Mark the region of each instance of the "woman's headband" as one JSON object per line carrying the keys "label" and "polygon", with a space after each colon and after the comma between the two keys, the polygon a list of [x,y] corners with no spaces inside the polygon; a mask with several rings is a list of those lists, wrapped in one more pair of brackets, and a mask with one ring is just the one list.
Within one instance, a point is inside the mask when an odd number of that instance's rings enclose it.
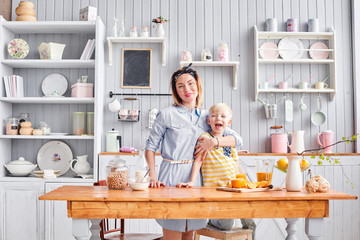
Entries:
{"label": "woman's headband", "polygon": [[188,74],[192,76],[193,78],[197,79],[196,75],[196,71],[190,68],[192,65],[192,63],[190,63],[186,68],[184,71],[182,71],[175,76],[174,81],[176,82],[179,77],[183,74]]}

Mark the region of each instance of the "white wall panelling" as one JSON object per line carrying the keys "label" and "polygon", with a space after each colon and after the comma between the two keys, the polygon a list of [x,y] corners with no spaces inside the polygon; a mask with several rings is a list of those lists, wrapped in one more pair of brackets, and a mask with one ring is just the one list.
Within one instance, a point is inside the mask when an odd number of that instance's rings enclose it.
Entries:
{"label": "white wall panelling", "polygon": [[[123,137],[123,145],[142,148],[148,135],[147,118],[149,110],[155,107],[160,109],[169,106],[172,102],[171,97],[141,97],[141,120],[135,123],[119,122],[115,114],[107,110],[106,106],[111,100],[105,95],[110,91],[126,93],[170,93],[169,82],[171,74],[178,69],[182,50],[187,49],[193,52],[194,60],[200,60],[200,53],[203,48],[210,48],[216,59],[218,45],[222,39],[229,43],[231,52],[231,61],[240,61],[237,83],[238,91],[232,90],[232,72],[226,67],[196,67],[205,85],[205,108],[209,108],[214,102],[227,102],[234,111],[232,127],[241,134],[244,140],[244,148],[254,152],[270,152],[270,125],[284,125],[289,132],[300,129],[305,130],[306,148],[317,147],[315,138],[318,133],[327,129],[334,130],[337,139],[354,134],[353,94],[351,44],[351,0],[323,0],[305,1],[297,0],[187,0],[134,0],[109,0],[105,1],[87,0],[60,0],[56,1],[34,0],[38,20],[78,20],[78,10],[90,4],[98,8],[98,13],[106,25],[106,36],[112,36],[113,17],[120,19],[124,14],[126,34],[128,35],[131,26],[135,25],[139,28],[145,23],[149,28],[152,37],[156,28],[151,28],[151,19],[160,15],[171,20],[164,25],[167,39],[167,67],[161,67],[161,48],[160,44],[140,43],[119,43],[113,46],[113,67],[108,66],[108,56],[105,57],[104,67],[106,73],[104,94],[105,98],[104,132],[116,128]],[[272,17],[277,18],[279,31],[285,31],[285,23],[288,18],[298,18],[300,23],[299,31],[307,31],[307,19],[318,18],[320,23],[320,31],[327,31],[329,27],[333,26],[338,36],[336,45],[338,62],[337,66],[338,80],[337,93],[334,101],[330,101],[329,94],[321,94],[323,101],[322,111],[328,116],[325,124],[319,127],[312,125],[310,118],[312,113],[316,111],[316,94],[306,94],[305,101],[309,110],[301,112],[297,107],[300,101],[301,94],[293,93],[288,95],[294,102],[294,120],[291,124],[284,121],[284,104],[279,105],[278,119],[265,119],[262,105],[254,101],[253,28],[255,24],[261,32],[265,29],[265,20]],[[123,47],[153,48],[152,89],[120,89],[121,69],[121,51]],[[313,73],[317,73],[314,79],[324,79],[327,75],[327,71],[324,67],[307,64],[290,64],[286,66],[276,64],[276,66],[267,66],[261,73],[262,79],[276,72],[276,77],[272,84],[276,84],[293,73],[292,85],[296,85]],[[353,145],[342,144],[336,147],[337,152],[353,152]],[[282,93],[261,95],[272,101],[282,97]],[[20,0],[13,0],[13,10],[18,4]],[[73,46],[75,50],[83,46]]]}

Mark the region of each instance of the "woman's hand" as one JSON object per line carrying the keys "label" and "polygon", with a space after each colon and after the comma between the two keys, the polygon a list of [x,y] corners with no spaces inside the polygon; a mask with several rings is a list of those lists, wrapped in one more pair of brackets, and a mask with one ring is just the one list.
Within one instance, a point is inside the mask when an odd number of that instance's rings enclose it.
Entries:
{"label": "woman's hand", "polygon": [[195,151],[194,155],[196,159],[199,155],[200,154],[202,154],[201,159],[204,160],[208,152],[209,151],[218,144],[215,138],[211,138],[204,136],[203,136],[198,139],[199,143],[195,146]]}
{"label": "woman's hand", "polygon": [[188,188],[193,186],[195,184],[193,182],[183,183],[181,182],[177,184],[176,187],[180,187],[178,188],[184,187]]}
{"label": "woman's hand", "polygon": [[154,188],[165,187],[165,184],[161,182],[156,179],[150,179],[149,187]]}

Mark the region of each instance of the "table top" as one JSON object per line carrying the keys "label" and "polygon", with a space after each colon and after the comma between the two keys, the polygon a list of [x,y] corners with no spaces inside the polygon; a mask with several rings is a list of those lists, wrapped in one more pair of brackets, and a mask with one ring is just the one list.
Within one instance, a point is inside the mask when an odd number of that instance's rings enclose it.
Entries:
{"label": "table top", "polygon": [[307,193],[305,189],[300,192],[288,192],[284,189],[280,191],[274,191],[258,192],[244,193],[217,191],[215,188],[209,187],[178,188],[174,187],[150,188],[144,191],[133,191],[129,188],[122,190],[110,190],[105,186],[63,186],[39,197],[40,200],[54,200],[102,202],[112,201],[115,202],[192,202],[202,202],[257,201],[291,201],[300,200],[309,201],[348,199],[357,199],[357,196],[352,196],[348,194],[331,190],[326,193]]}

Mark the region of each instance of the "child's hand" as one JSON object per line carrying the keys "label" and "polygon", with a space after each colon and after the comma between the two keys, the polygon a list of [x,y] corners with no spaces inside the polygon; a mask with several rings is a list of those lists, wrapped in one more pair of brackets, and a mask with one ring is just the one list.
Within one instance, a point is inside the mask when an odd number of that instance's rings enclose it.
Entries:
{"label": "child's hand", "polygon": [[193,186],[195,184],[193,182],[183,183],[181,182],[177,184],[176,187],[180,187],[178,188],[184,187],[188,188]]}

